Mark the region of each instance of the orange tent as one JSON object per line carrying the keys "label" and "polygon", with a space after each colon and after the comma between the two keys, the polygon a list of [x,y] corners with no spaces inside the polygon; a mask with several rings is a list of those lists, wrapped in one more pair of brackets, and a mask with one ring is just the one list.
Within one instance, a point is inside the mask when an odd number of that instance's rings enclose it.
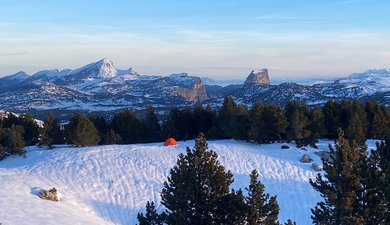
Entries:
{"label": "orange tent", "polygon": [[173,138],[169,138],[164,142],[164,146],[170,146],[177,145],[177,141]]}

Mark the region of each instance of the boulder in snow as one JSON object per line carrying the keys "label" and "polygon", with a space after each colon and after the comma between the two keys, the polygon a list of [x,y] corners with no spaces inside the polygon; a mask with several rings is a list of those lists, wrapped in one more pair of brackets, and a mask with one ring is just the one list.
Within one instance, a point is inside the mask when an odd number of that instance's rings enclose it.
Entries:
{"label": "boulder in snow", "polygon": [[309,155],[305,154],[301,157],[300,162],[305,163],[309,163],[313,161],[313,159],[311,159]]}
{"label": "boulder in snow", "polygon": [[311,167],[312,167],[313,170],[317,171],[321,171],[322,169],[321,165],[317,163],[312,163]]}
{"label": "boulder in snow", "polygon": [[53,187],[53,188],[47,191],[48,190],[42,190],[38,195],[41,199],[55,201],[59,201],[58,193],[57,192],[56,188]]}

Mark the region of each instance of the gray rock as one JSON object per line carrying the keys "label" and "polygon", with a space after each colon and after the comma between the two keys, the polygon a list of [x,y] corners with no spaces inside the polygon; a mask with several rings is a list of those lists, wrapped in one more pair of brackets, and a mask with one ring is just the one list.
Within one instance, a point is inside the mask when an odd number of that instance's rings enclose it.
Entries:
{"label": "gray rock", "polygon": [[305,163],[309,163],[313,161],[313,159],[311,159],[309,155],[305,154],[301,157],[300,162]]}
{"label": "gray rock", "polygon": [[258,84],[269,85],[270,83],[268,74],[268,70],[266,69],[261,69],[263,70],[255,71],[251,71],[251,72],[248,76],[245,82],[244,81],[244,85]]}
{"label": "gray rock", "polygon": [[323,160],[327,162],[333,162],[333,159],[332,159],[329,151],[319,151],[314,153],[317,155]]}
{"label": "gray rock", "polygon": [[322,169],[321,165],[317,163],[312,163],[311,167],[312,167],[313,170],[317,171],[321,171]]}
{"label": "gray rock", "polygon": [[58,193],[57,192],[56,188],[53,187],[53,188],[47,191],[48,190],[42,190],[38,195],[41,199],[53,201],[59,201]]}

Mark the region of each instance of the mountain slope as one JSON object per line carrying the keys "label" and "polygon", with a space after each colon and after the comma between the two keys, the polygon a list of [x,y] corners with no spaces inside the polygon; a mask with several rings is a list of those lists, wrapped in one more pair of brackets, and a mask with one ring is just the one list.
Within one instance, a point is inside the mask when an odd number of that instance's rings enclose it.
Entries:
{"label": "mountain slope", "polygon": [[[59,147],[52,150],[47,150],[43,148],[30,148],[25,159],[18,157],[6,159],[0,162],[0,180],[4,181],[0,190],[0,208],[12,209],[12,213],[8,210],[0,210],[1,223],[9,225],[40,224],[68,224],[135,224],[137,213],[143,210],[146,202],[151,200],[157,202],[158,211],[163,209],[160,203],[160,192],[171,168],[175,165],[179,153],[185,153],[185,147],[194,145],[193,141],[179,142],[179,146],[163,147],[161,143],[149,144],[101,146],[81,148]],[[310,155],[317,163],[320,159],[313,153],[317,150],[309,148],[305,151],[295,148],[292,144],[290,149],[284,151],[280,148],[282,144],[259,145],[229,140],[224,141],[209,141],[209,148],[214,150],[218,153],[220,162],[234,174],[234,181],[233,188],[245,188],[249,182],[249,174],[252,169],[257,169],[260,174],[259,178],[265,185],[266,191],[273,195],[277,195],[281,210],[280,219],[285,222],[289,217],[299,224],[311,224],[310,210],[320,198],[307,181],[315,176],[316,172],[311,169],[309,164],[300,163],[299,159],[305,153]],[[62,197],[60,202],[41,201],[35,194],[39,188],[48,189],[53,186],[57,188]],[[320,142],[319,149],[327,149],[328,142]]]}
{"label": "mountain slope", "polygon": [[64,70],[46,70],[40,71],[32,75],[28,75],[22,72],[9,76],[0,78],[0,108],[11,111],[22,112],[34,110],[41,111],[68,110],[70,115],[75,111],[114,111],[129,107],[137,111],[146,108],[147,105],[152,105],[159,109],[166,110],[175,105],[180,106],[198,100],[202,101],[208,98],[207,94],[199,77],[190,76],[186,73],[176,74],[169,76],[141,76],[132,69],[124,70],[117,70],[109,59],[103,59],[97,62],[91,63],[78,69],[72,70],[68,69]]}

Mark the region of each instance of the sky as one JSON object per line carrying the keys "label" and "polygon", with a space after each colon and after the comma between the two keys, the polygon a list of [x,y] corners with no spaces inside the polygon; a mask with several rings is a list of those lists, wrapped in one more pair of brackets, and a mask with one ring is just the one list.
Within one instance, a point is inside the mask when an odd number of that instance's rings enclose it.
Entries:
{"label": "sky", "polygon": [[165,75],[182,72],[219,79],[244,79],[251,70],[267,68],[271,78],[318,78],[344,76],[371,68],[390,68],[390,20],[388,14],[390,10],[390,1],[386,0],[219,0],[148,0],[118,0],[114,1],[88,0],[0,0],[0,76],[12,74],[22,70],[30,74],[45,69],[54,69],[77,68],[103,58],[111,59],[117,68],[127,69],[131,67],[141,74],[148,75]]}

